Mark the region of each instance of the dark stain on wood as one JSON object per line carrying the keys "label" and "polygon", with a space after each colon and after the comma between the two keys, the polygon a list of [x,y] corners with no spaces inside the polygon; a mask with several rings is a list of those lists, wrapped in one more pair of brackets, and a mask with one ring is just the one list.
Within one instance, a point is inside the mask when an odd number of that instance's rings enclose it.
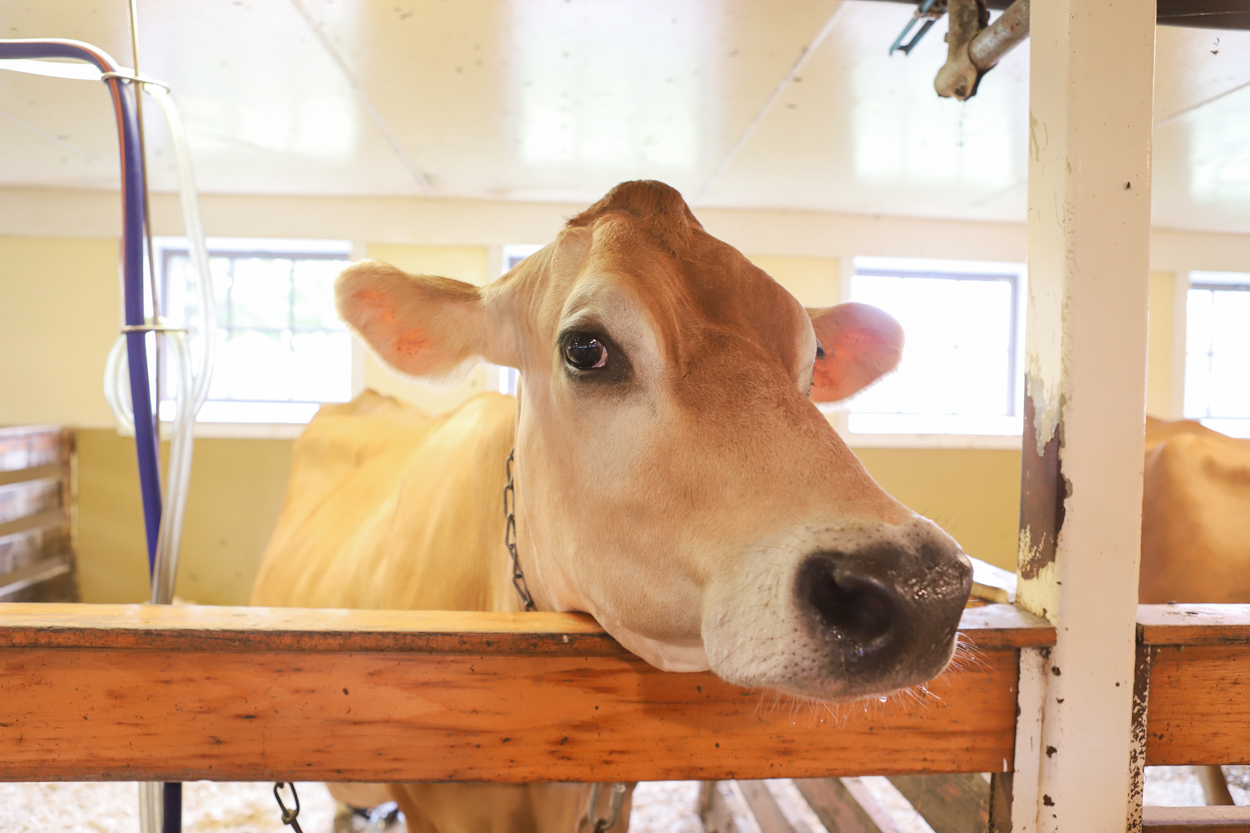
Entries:
{"label": "dark stain on wood", "polygon": [[[1031,390],[1026,390],[1024,401],[1024,431],[1023,436],[1020,529],[1027,532],[1029,551],[1020,554],[1020,576],[1025,579],[1034,579],[1048,566],[1054,563],[1057,541],[1065,519],[1065,500],[1071,493],[1071,484],[1063,475],[1060,462],[1061,430],[1058,421],[1039,456],[1036,450],[1037,419]],[[1034,383],[1030,377],[1028,384],[1031,389]]]}

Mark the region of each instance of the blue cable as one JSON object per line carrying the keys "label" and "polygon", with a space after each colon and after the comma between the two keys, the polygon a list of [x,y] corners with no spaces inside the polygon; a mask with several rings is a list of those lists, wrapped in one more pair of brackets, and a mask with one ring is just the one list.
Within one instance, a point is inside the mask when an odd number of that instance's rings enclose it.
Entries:
{"label": "blue cable", "polygon": [[[123,209],[123,255],[124,319],[127,326],[144,326],[144,220],[146,209],[139,145],[139,129],[134,99],[136,92],[132,84],[120,78],[107,78],[106,82],[111,92],[119,132]],[[126,332],[128,366],[135,430],[136,450],[143,508],[150,577],[154,570],[158,535],[162,511],[157,424],[148,382],[148,365],[145,345],[146,332]],[[0,58],[42,59],[47,58],[68,58],[92,64],[105,73],[117,72],[120,68],[108,54],[88,44],[71,40],[49,39],[45,40],[0,40]]]}

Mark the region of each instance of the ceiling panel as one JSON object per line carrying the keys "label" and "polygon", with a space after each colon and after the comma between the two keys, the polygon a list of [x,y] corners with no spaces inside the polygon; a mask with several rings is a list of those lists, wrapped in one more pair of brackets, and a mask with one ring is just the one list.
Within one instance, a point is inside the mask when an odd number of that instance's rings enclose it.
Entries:
{"label": "ceiling panel", "polygon": [[[911,12],[906,4],[827,0],[785,5],[754,0],[385,0],[139,0],[144,70],[170,83],[186,123],[201,188],[207,192],[309,195],[421,195],[588,202],[622,179],[646,177],[668,180],[700,204],[1017,221],[1025,217],[1028,45],[1017,50],[983,80],[979,94],[966,104],[937,98],[931,82],[946,53],[941,22],[909,57],[885,53]],[[1250,232],[1250,32],[1159,28],[1157,44],[1154,222],[1159,226]],[[0,185],[116,188],[116,138],[106,94],[97,84],[0,73]],[[5,37],[71,37],[95,43],[130,65],[126,0],[3,1]],[[152,108],[148,110],[153,187],[169,191],[174,185],[168,147]],[[779,86],[832,16],[830,32],[790,83]]]}
{"label": "ceiling panel", "polygon": [[946,57],[941,23],[908,55],[888,55],[888,46],[912,14],[907,5],[888,3],[845,3],[829,37],[761,123],[726,172],[707,194],[709,204],[737,205],[748,199],[759,205],[870,214],[886,213],[1012,220],[1023,219],[1027,142],[1027,44],[1008,55],[983,81],[976,97],[964,103],[936,96],[932,79]]}

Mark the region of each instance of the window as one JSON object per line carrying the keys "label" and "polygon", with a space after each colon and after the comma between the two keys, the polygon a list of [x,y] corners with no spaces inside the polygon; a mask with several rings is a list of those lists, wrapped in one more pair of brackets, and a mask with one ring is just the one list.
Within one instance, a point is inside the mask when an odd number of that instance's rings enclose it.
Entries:
{"label": "window", "polygon": [[1250,437],[1250,274],[1192,272],[1186,297],[1184,409],[1184,417],[1199,420],[1208,427],[1233,436]]}
{"label": "window", "polygon": [[[527,257],[543,248],[543,245],[523,244],[510,244],[503,247],[503,255],[501,275],[509,271]],[[509,395],[516,395],[519,382],[519,374],[516,369],[507,367],[498,367],[498,392]]]}
{"label": "window", "polygon": [[[217,317],[217,357],[208,399],[198,415],[201,423],[306,423],[322,403],[347,401],[352,395],[352,338],[334,310],[333,280],[350,261],[349,243],[312,241],[209,240],[209,250]],[[162,242],[159,256],[165,305],[173,321],[187,321],[193,356],[202,351],[202,334],[196,331],[198,298],[185,241]],[[173,403],[163,401],[162,418],[172,418]]]}
{"label": "window", "polygon": [[874,305],[892,314],[902,324],[907,340],[899,369],[851,401],[846,426],[852,434],[950,434],[1019,436],[1022,429],[1021,357],[1023,264],[856,258],[848,299]]}

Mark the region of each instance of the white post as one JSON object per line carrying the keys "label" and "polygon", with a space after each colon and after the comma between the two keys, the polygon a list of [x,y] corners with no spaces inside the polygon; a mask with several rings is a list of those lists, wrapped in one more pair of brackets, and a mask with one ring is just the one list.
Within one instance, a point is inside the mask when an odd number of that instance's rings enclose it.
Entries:
{"label": "white post", "polygon": [[1136,602],[1141,517],[1155,3],[1150,0],[1034,0],[1031,15],[1030,141],[1028,227],[1029,255],[1025,433],[1023,455],[1019,604],[1056,624],[1059,639],[1046,664],[1036,829],[1041,833],[1124,830],[1130,826],[1130,760]]}

